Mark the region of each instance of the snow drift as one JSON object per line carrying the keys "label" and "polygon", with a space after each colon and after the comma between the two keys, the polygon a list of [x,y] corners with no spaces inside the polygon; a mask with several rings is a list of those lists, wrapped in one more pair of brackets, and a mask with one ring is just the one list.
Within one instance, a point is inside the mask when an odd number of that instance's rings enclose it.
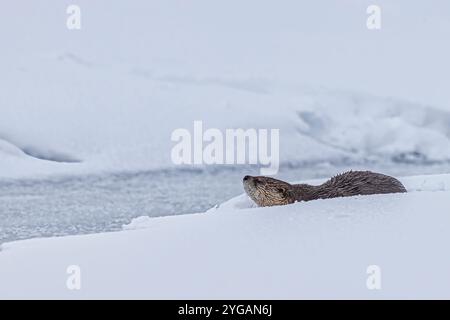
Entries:
{"label": "snow drift", "polygon": [[[193,120],[203,120],[205,126],[216,128],[279,128],[281,132],[281,159],[284,164],[312,162],[386,161],[423,163],[448,162],[450,158],[450,97],[448,93],[450,45],[445,41],[450,25],[444,13],[450,10],[448,1],[440,1],[434,6],[408,1],[379,1],[384,21],[382,30],[373,32],[366,29],[367,3],[335,0],[312,2],[292,1],[280,6],[253,0],[244,4],[237,0],[213,5],[201,0],[190,1],[189,5],[176,1],[155,2],[138,1],[133,5],[102,0],[79,2],[83,20],[81,30],[67,30],[65,22],[66,3],[48,4],[18,0],[3,6],[4,16],[0,22],[0,36],[8,43],[0,60],[2,96],[0,102],[0,139],[21,149],[11,158],[10,148],[0,147],[0,177],[29,177],[58,174],[73,174],[147,170],[173,166],[170,157],[172,131],[179,128],[192,128]],[[127,19],[125,24],[116,22]]]}

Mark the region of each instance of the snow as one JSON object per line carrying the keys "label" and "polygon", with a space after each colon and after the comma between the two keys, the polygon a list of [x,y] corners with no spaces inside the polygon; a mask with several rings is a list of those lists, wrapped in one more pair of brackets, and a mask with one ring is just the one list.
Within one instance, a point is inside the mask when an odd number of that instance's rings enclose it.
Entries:
{"label": "snow", "polygon": [[[293,298],[449,298],[450,268],[447,246],[449,240],[450,174],[401,178],[409,192],[405,194],[378,195],[320,200],[278,207],[254,208],[243,194],[206,213],[156,218],[140,217],[125,227],[123,232],[20,241],[3,245],[0,254],[0,298],[61,298],[68,299],[91,298],[178,298],[182,299],[215,298],[235,299],[242,298],[264,299]],[[79,265],[81,272],[81,290],[69,290],[66,286],[68,266]],[[377,265],[381,271],[381,290],[369,290],[366,286],[368,266]]]}
{"label": "snow", "polygon": [[[370,32],[366,27],[368,1],[340,0],[314,1],[287,1],[277,5],[259,0],[214,2],[203,0],[180,0],[119,2],[79,0],[82,30],[66,29],[66,2],[15,0],[1,6],[0,35],[3,43],[0,61],[0,240],[116,230],[133,216],[173,214],[177,216],[156,218],[144,216],[135,219],[119,232],[21,241],[2,244],[0,255],[0,298],[337,298],[449,298],[450,268],[446,245],[449,241],[450,176],[445,174],[401,178],[410,193],[315,201],[274,208],[256,208],[244,194],[203,212],[184,215],[242,192],[237,188],[243,168],[188,167],[196,174],[185,174],[171,161],[171,132],[182,127],[192,131],[195,120],[202,120],[205,129],[280,129],[281,176],[299,179],[324,176],[345,169],[386,168],[387,173],[449,173],[450,155],[450,84],[449,1],[437,0],[432,6],[423,1],[399,0],[377,0],[382,12],[382,30]],[[80,265],[82,272],[82,290],[73,292],[66,288],[67,266]],[[378,264],[382,271],[382,291],[366,289],[366,268]]]}
{"label": "snow", "polygon": [[243,4],[236,0],[213,5],[201,0],[185,2],[172,0],[161,2],[138,1],[132,5],[124,2],[94,1],[79,1],[82,15],[82,30],[66,30],[66,3],[37,3],[20,0],[1,6],[5,14],[0,23],[0,36],[7,43],[0,59],[2,95],[0,99],[0,178],[24,178],[162,169],[174,166],[170,158],[172,132],[180,127],[192,130],[193,121],[202,120],[206,128],[280,128],[282,165],[291,163],[385,161],[430,163],[450,161],[450,133],[447,125],[450,120],[449,63],[450,47],[447,40],[450,24],[444,13],[450,10],[448,1],[440,1],[434,6],[427,6],[418,1],[377,1],[382,9],[382,30],[369,32],[365,25],[367,3],[337,0],[310,2],[289,1],[284,5],[276,6],[254,0]]}

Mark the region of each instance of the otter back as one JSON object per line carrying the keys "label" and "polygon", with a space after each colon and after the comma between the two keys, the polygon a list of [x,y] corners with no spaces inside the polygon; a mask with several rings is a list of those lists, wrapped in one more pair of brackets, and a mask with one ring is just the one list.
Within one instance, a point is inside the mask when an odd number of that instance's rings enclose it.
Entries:
{"label": "otter back", "polygon": [[314,186],[303,184],[292,185],[296,201],[307,201],[317,199],[322,199],[360,195],[384,194],[393,193],[403,193],[407,191],[400,181],[392,177],[383,174],[366,171],[350,171],[338,175],[332,178],[323,184],[318,186]]}

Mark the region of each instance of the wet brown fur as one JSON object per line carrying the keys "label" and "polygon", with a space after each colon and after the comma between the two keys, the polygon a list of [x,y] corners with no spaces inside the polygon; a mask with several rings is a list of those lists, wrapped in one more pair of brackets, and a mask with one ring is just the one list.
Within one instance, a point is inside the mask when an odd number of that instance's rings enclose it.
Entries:
{"label": "wet brown fur", "polygon": [[286,182],[269,177],[259,176],[254,177],[250,176],[245,176],[243,182],[245,191],[252,200],[259,206],[271,206],[288,204],[300,201],[304,201],[361,195],[396,193],[403,193],[407,191],[400,181],[392,177],[383,174],[366,171],[349,171],[333,177],[323,184],[316,186],[305,184],[290,184]]}

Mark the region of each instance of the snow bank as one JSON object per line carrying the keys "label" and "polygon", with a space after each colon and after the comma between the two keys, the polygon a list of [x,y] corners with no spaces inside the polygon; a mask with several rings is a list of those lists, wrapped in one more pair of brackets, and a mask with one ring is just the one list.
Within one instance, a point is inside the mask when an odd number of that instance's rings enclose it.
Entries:
{"label": "snow bank", "polygon": [[[249,208],[242,197],[233,200],[234,205],[221,205],[215,212],[159,218],[138,218],[122,232],[80,236],[22,241],[3,245],[0,254],[0,298],[184,298],[270,298],[450,298],[450,260],[447,248],[449,240],[450,175],[408,177],[402,180],[411,192],[404,194],[380,195],[322,200],[270,208]],[[81,268],[81,290],[72,291],[66,288],[67,266],[76,265]],[[370,290],[366,287],[367,267],[376,264],[381,270],[381,290]]]}
{"label": "snow bank", "polygon": [[[371,161],[426,164],[450,161],[450,133],[448,125],[450,121],[450,112],[398,100],[378,98],[360,94],[337,93],[325,90],[318,92],[299,87],[294,93],[287,88],[268,87],[269,93],[255,93],[218,84],[167,83],[156,78],[136,78],[132,75],[111,74],[101,70],[81,70],[79,76],[92,92],[84,93],[81,99],[87,99],[81,103],[61,95],[58,109],[54,110],[32,106],[17,110],[14,104],[3,108],[0,123],[1,130],[7,133],[8,138],[5,142],[15,146],[22,155],[12,171],[7,164],[10,151],[0,148],[0,177],[22,177],[60,173],[73,174],[147,170],[174,167],[171,157],[171,150],[175,143],[170,140],[171,133],[178,128],[186,128],[192,132],[194,120],[202,120],[205,128],[217,128],[223,130],[230,128],[280,128],[280,158],[282,164],[329,162],[336,163]],[[28,92],[34,101],[43,101],[47,99],[44,85],[38,84],[35,92]],[[110,91],[117,91],[123,81],[129,81],[130,85],[121,88],[121,99],[111,96]],[[12,119],[19,111],[27,120],[19,125]],[[99,103],[88,101],[95,96],[107,100]],[[46,125],[49,113],[52,113],[52,125]],[[107,77],[111,83],[107,85],[98,85]],[[64,81],[56,80],[62,86],[60,92],[65,92]],[[54,65],[50,69],[67,68]],[[72,84],[66,83],[67,88],[73,88]]]}
{"label": "snow bank", "polygon": [[379,1],[385,23],[381,31],[368,31],[365,24],[367,4],[350,1],[331,0],[324,3],[291,1],[283,6],[266,4],[253,0],[245,4],[234,0],[215,6],[198,0],[185,4],[172,0],[161,2],[137,1],[134,6],[124,2],[111,3],[105,0],[81,2],[82,30],[68,31],[65,22],[66,3],[46,4],[19,0],[3,6],[4,16],[0,23],[0,37],[10,44],[2,52],[0,138],[25,152],[12,167],[9,151],[0,146],[0,177],[27,177],[40,175],[94,173],[109,171],[146,170],[172,166],[170,133],[177,128],[192,128],[193,120],[203,120],[205,126],[217,128],[281,128],[281,159],[283,163],[360,161],[369,160],[430,163],[449,160],[450,136],[448,125],[450,120],[449,67],[450,45],[445,41],[450,25],[444,14],[450,9],[446,0],[434,6],[406,1]]}

